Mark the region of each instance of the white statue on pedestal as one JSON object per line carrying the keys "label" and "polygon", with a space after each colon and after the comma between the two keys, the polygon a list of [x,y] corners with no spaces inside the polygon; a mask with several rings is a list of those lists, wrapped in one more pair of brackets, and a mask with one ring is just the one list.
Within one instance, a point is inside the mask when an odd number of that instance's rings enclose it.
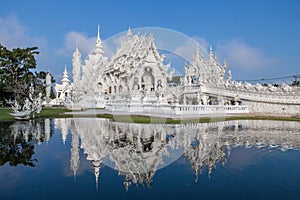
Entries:
{"label": "white statue on pedestal", "polygon": [[49,103],[50,102],[50,98],[51,86],[51,76],[49,72],[48,72],[46,76],[46,102]]}

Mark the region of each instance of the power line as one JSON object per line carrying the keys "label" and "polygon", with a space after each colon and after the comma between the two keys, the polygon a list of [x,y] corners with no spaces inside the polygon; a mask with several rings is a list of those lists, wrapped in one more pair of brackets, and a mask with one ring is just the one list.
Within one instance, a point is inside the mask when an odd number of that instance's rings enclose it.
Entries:
{"label": "power line", "polygon": [[266,78],[257,79],[249,80],[237,80],[239,81],[246,82],[250,82],[265,81],[276,80],[280,80],[284,79],[293,78],[297,81],[297,78],[300,78],[300,75],[291,75],[287,76],[280,77]]}

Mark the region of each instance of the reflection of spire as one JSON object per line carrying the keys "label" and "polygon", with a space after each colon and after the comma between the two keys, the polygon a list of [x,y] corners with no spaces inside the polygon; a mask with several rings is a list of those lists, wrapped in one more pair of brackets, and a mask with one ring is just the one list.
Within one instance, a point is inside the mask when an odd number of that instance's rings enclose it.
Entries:
{"label": "reflection of spire", "polygon": [[74,176],[76,179],[77,172],[79,168],[80,157],[79,152],[79,138],[76,128],[72,134],[71,152],[70,165],[71,170],[73,170]]}
{"label": "reflection of spire", "polygon": [[64,144],[65,144],[68,133],[68,129],[67,120],[66,118],[61,118],[63,119],[56,119],[59,120],[61,128],[62,138]]}
{"label": "reflection of spire", "polygon": [[50,119],[45,119],[45,140],[47,144],[50,138]]}
{"label": "reflection of spire", "polygon": [[196,178],[195,179],[196,184],[198,181],[198,177],[199,179],[198,174],[198,167],[197,170],[196,168],[194,172],[196,173],[194,173]]}
{"label": "reflection of spire", "polygon": [[94,171],[95,178],[96,182],[96,189],[98,190],[99,173],[100,173],[101,160],[93,160],[92,163]]}
{"label": "reflection of spire", "polygon": [[38,122],[36,125],[36,131],[37,129],[36,134],[37,132],[36,136],[35,134],[36,140],[38,140],[38,144],[41,145],[42,138],[40,125]]}
{"label": "reflection of spire", "polygon": [[124,186],[126,190],[126,193],[131,185],[131,183],[129,179],[128,175],[125,176]]}

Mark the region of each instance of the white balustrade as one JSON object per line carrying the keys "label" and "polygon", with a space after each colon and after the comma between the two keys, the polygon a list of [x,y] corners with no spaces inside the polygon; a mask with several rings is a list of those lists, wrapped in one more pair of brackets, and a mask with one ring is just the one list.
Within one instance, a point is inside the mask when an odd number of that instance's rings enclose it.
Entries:
{"label": "white balustrade", "polygon": [[177,116],[184,115],[182,116],[189,115],[215,115],[249,113],[249,109],[248,106],[244,106],[214,105],[190,105],[168,104],[140,104],[120,103],[108,103],[106,106],[106,111],[113,114],[114,113],[118,114],[120,113],[127,114],[125,113],[149,115],[154,114],[164,114],[172,116],[173,115]]}

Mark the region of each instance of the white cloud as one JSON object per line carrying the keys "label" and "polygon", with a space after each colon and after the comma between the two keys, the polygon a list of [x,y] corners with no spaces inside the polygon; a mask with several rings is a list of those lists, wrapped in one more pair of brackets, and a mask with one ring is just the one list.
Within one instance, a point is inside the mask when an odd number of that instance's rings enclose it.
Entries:
{"label": "white cloud", "polygon": [[29,35],[27,27],[21,22],[15,14],[11,14],[11,15],[5,18],[0,18],[0,43],[6,47],[10,49],[18,47],[24,48],[29,47],[36,46],[40,49],[44,49],[46,46],[46,40],[43,38]]}
{"label": "white cloud", "polygon": [[216,55],[220,58],[222,59],[226,59],[231,66],[235,68],[243,68],[247,69],[254,68],[260,68],[267,67],[277,62],[275,58],[272,58],[268,56],[261,50],[257,48],[251,46],[247,44],[242,41],[234,39],[231,40],[223,42],[218,42],[216,46]]}
{"label": "white cloud", "polygon": [[197,43],[198,43],[200,51],[203,54],[201,55],[207,56],[207,49],[209,45],[205,38],[199,36],[195,36],[192,38],[188,38],[176,48],[174,52],[184,58],[188,61],[191,62],[192,58],[196,53],[196,49]]}
{"label": "white cloud", "polygon": [[65,35],[65,39],[64,46],[62,49],[58,50],[58,53],[59,55],[68,56],[72,55],[76,47],[76,44],[78,44],[78,47],[82,55],[87,55],[92,49],[95,44],[96,40],[96,37],[89,37],[81,33],[75,31],[71,31]]}
{"label": "white cloud", "polygon": [[109,58],[111,58],[117,51],[121,46],[121,43],[126,41],[128,38],[126,32],[122,32],[118,34],[116,34],[110,37],[103,41],[103,43],[104,55]]}
{"label": "white cloud", "polygon": [[[82,55],[82,59],[84,60],[86,56],[90,53],[96,43],[96,41],[97,37],[89,37],[85,34],[74,31],[71,31],[65,35],[65,39],[63,48],[59,49],[57,53],[62,56],[70,56],[75,51],[76,45],[77,43],[80,52]],[[126,34],[117,34],[105,40],[102,40],[102,43],[104,52],[104,56],[109,57],[111,57],[116,51],[120,46],[121,42],[122,41],[123,41],[127,38]]]}
{"label": "white cloud", "polygon": [[17,48],[21,48],[34,47],[34,46],[38,47],[38,52],[39,50],[40,54],[35,56],[35,57],[37,61],[37,68],[39,68],[39,70],[45,70],[50,66],[47,66],[50,57],[47,48],[47,40],[44,38],[31,35],[28,31],[28,27],[24,25],[24,23],[18,19],[17,15],[16,14],[12,14],[6,17],[0,17],[0,44],[1,44],[9,49]]}
{"label": "white cloud", "polygon": [[192,37],[196,42],[197,40],[197,42],[199,45],[200,46],[206,50],[209,49],[209,44],[205,38],[200,36],[194,36]]}

